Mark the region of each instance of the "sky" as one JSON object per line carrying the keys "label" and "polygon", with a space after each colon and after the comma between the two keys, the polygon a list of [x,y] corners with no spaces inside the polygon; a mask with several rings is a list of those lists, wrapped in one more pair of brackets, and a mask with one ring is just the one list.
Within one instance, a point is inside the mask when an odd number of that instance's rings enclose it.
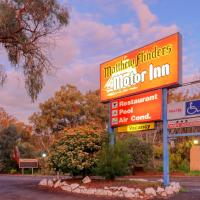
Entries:
{"label": "sky", "polygon": [[198,31],[200,28],[200,14],[199,10],[200,4],[199,0],[130,0],[59,0],[63,5],[67,7],[70,15],[70,24],[55,35],[53,37],[53,42],[48,49],[50,53],[50,59],[56,67],[51,73],[45,76],[45,85],[36,102],[32,103],[31,99],[27,94],[24,85],[24,81],[23,74],[18,70],[11,68],[4,49],[0,47],[0,65],[4,66],[7,70],[7,79],[3,87],[0,87],[0,107],[2,107],[10,114],[18,119],[27,123],[31,114],[38,111],[38,105],[54,95],[55,91],[59,90],[62,85],[71,84],[75,85],[83,92],[90,90],[99,89],[99,64],[125,53],[179,31],[182,35],[183,41],[183,54],[182,58],[183,62],[182,68],[183,78],[183,82],[187,82],[200,78],[200,35]]}

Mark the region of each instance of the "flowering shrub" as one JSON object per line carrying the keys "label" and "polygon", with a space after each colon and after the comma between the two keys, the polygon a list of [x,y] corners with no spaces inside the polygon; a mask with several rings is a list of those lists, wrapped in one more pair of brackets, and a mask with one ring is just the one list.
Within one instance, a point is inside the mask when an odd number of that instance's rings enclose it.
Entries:
{"label": "flowering shrub", "polygon": [[68,133],[65,133],[64,136],[59,139],[52,147],[50,152],[49,159],[50,166],[56,170],[56,171],[60,171],[65,173],[69,173],[73,175],[83,175],[90,174],[92,169],[95,165],[97,160],[96,155],[97,152],[101,149],[102,141],[105,135],[94,133],[94,130],[86,128],[88,129],[80,128],[81,129],[76,128],[75,130],[68,131]]}

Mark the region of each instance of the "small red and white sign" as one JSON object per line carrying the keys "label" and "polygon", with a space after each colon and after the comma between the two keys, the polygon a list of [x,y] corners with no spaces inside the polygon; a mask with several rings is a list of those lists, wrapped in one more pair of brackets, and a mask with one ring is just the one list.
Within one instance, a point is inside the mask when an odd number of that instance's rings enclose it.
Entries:
{"label": "small red and white sign", "polygon": [[167,116],[168,120],[180,119],[185,117],[185,106],[184,102],[179,102],[177,103],[171,103],[167,105]]}
{"label": "small red and white sign", "polygon": [[118,126],[131,124],[145,122],[157,121],[162,120],[162,90],[156,90],[132,96],[111,101],[110,113],[111,117],[111,126]]}
{"label": "small red and white sign", "polygon": [[168,120],[171,120],[187,118],[196,117],[200,117],[200,100],[198,99],[196,100],[186,101],[175,103],[171,103],[167,105],[167,116]]}
{"label": "small red and white sign", "polygon": [[200,126],[200,117],[196,117],[198,118],[191,118],[178,120],[168,121],[168,128],[171,129],[178,128],[193,127]]}

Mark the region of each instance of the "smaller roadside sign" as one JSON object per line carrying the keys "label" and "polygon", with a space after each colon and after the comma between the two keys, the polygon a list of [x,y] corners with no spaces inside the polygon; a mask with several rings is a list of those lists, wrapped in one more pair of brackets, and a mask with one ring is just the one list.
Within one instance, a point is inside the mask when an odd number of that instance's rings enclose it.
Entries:
{"label": "smaller roadside sign", "polygon": [[192,127],[200,126],[200,117],[195,117],[197,118],[192,118],[177,120],[168,121],[168,128],[171,129],[179,128]]}
{"label": "smaller roadside sign", "polygon": [[36,159],[19,159],[19,168],[38,168],[38,160]]}
{"label": "smaller roadside sign", "polygon": [[200,100],[194,100],[190,101],[186,101],[175,103],[171,103],[167,105],[167,116],[168,120],[182,119],[185,118],[197,117],[200,116]]}
{"label": "smaller roadside sign", "polygon": [[123,126],[117,127],[116,130],[117,133],[127,132],[131,132],[142,131],[155,129],[155,123],[153,122],[149,123],[146,123],[134,124]]}

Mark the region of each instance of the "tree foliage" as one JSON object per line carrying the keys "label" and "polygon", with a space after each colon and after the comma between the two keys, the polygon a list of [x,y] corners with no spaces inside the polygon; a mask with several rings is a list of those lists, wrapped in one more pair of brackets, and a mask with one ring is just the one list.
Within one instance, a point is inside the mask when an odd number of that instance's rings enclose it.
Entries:
{"label": "tree foliage", "polygon": [[127,140],[128,150],[131,157],[131,166],[133,169],[138,166],[147,167],[150,163],[152,161],[153,155],[153,147],[152,145],[148,143],[143,141],[140,139],[136,137],[131,137]]}
{"label": "tree foliage", "polygon": [[[8,172],[13,168],[17,168],[17,162],[19,158],[19,156],[22,158],[33,158],[37,156],[38,152],[36,148],[32,139],[31,131],[31,127],[26,125],[22,122],[18,121],[14,118],[6,113],[3,108],[2,110],[1,108],[0,117],[0,122],[1,126],[0,131],[0,172]],[[18,153],[19,150],[19,155]]]}
{"label": "tree foliage", "polygon": [[0,130],[3,128],[5,128],[9,126],[11,124],[16,122],[16,119],[12,116],[7,113],[4,109],[5,108],[0,107]]}
{"label": "tree foliage", "polygon": [[3,129],[0,133],[0,172],[8,172],[11,170],[9,169],[15,168],[17,167],[17,163],[12,158],[12,154],[13,150],[17,143],[18,138],[19,140],[19,136],[17,133],[16,127],[12,126],[8,126],[10,127]]}
{"label": "tree foliage", "polygon": [[74,127],[81,124],[95,122],[100,124],[105,127],[105,123],[107,120],[107,106],[100,103],[99,92],[97,91],[92,92],[90,91],[83,95],[75,86],[67,85],[66,86],[62,86],[60,90],[55,93],[54,97],[50,98],[45,102],[39,105],[40,112],[35,113],[30,117],[30,121],[34,124],[34,128],[37,133],[49,134],[61,131],[67,127]]}
{"label": "tree foliage", "polygon": [[104,137],[103,131],[94,127],[84,125],[77,128],[68,129],[63,131],[64,135],[56,142],[54,144],[51,149],[49,156],[49,162],[51,167],[57,171],[60,171],[65,173],[69,173],[73,175],[83,175],[90,174],[92,169],[96,163],[96,154],[101,148]]}
{"label": "tree foliage", "polygon": [[97,161],[97,165],[94,170],[95,173],[104,177],[107,179],[114,179],[118,176],[126,175],[130,172],[129,168],[130,169],[129,165],[130,163],[130,156],[126,142],[119,141],[114,145],[112,146],[107,143],[103,146],[102,150],[98,153]]}
{"label": "tree foliage", "polygon": [[188,172],[189,170],[190,152],[190,150],[192,146],[192,141],[190,140],[188,141],[176,142],[174,148],[170,148],[170,169],[173,171],[183,171]]}
{"label": "tree foliage", "polygon": [[[44,83],[43,76],[44,72],[47,72],[52,66],[50,61],[44,53],[44,49],[45,45],[44,40],[48,35],[50,35],[58,30],[63,26],[68,24],[69,18],[67,10],[60,5],[57,0],[39,0],[35,1],[31,0],[0,0],[0,42],[6,50],[10,61],[13,66],[18,66],[22,68],[25,78],[25,86],[30,97],[34,100],[36,99],[38,94],[41,90]],[[1,75],[5,78],[4,74],[0,71]]]}

